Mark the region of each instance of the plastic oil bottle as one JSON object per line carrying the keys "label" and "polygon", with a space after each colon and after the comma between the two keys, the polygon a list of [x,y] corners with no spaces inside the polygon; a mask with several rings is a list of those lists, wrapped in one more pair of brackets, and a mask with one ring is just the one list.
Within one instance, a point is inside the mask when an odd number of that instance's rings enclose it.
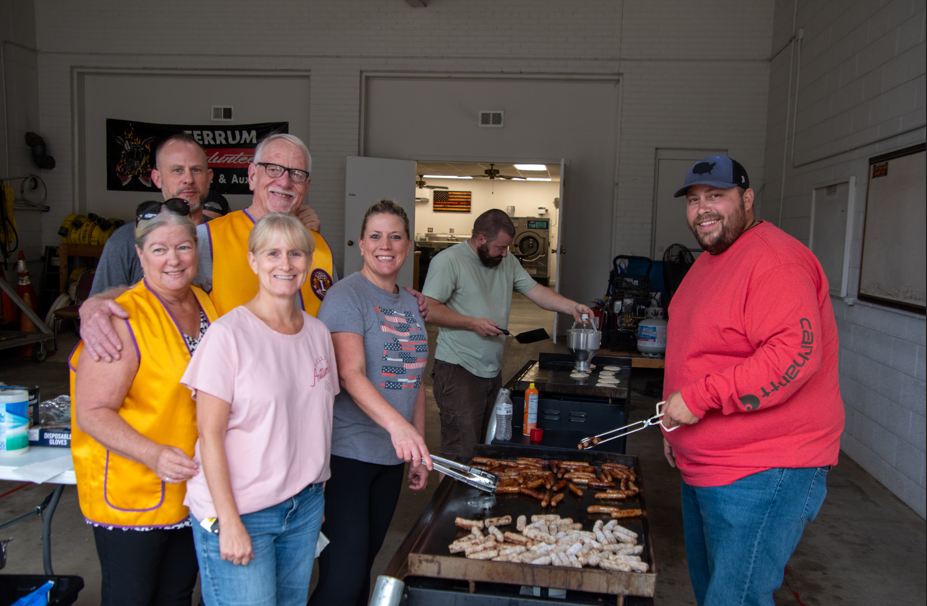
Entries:
{"label": "plastic oil bottle", "polygon": [[538,406],[539,392],[535,387],[535,383],[530,383],[529,387],[525,392],[524,420],[523,421],[523,436],[529,436],[531,429],[537,428]]}

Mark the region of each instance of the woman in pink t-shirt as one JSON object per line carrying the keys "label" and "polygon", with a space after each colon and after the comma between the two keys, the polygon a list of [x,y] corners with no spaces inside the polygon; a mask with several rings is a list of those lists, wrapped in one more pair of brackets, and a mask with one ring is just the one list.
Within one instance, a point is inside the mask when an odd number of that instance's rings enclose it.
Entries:
{"label": "woman in pink t-shirt", "polygon": [[331,336],[324,324],[297,308],[297,298],[310,270],[314,238],[294,216],[271,212],[256,223],[249,236],[249,262],[259,281],[258,296],[215,321],[205,335],[181,382],[195,392],[199,433],[194,459],[204,470],[188,482],[186,502],[192,514],[203,598],[207,606],[230,604],[264,604],[271,595],[277,605],[302,605],[306,603],[315,549],[324,511],[323,484],[329,477],[333,399],[339,390]]}

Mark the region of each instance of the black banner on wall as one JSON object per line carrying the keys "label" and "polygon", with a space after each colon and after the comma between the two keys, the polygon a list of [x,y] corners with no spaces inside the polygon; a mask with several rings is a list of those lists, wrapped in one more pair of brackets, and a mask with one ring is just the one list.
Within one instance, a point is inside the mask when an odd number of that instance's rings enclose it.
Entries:
{"label": "black banner on wall", "polygon": [[164,138],[182,131],[190,133],[205,149],[209,166],[214,174],[211,188],[222,194],[249,194],[247,175],[248,166],[252,160],[257,143],[271,134],[288,133],[288,122],[220,126],[216,125],[180,125],[158,124],[112,119],[106,119],[107,190],[157,192],[157,188],[151,180],[151,171],[154,167],[154,152],[158,142]]}

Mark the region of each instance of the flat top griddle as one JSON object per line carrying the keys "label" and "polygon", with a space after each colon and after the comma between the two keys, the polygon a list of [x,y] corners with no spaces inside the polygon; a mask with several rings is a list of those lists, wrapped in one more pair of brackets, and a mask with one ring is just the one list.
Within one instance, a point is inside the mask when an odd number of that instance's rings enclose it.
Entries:
{"label": "flat top griddle", "polygon": [[584,530],[591,530],[595,520],[611,521],[609,514],[588,514],[586,507],[605,502],[595,502],[593,490],[586,490],[582,501],[568,492],[556,509],[542,509],[539,501],[523,495],[488,495],[459,482],[444,478],[429,503],[383,574],[402,579],[413,576],[544,587],[613,595],[631,595],[652,597],[654,593],[656,572],[649,522],[644,501],[644,484],[637,458],[633,456],[593,451],[577,451],[566,456],[563,450],[546,453],[517,447],[478,445],[477,456],[513,460],[519,456],[595,462],[615,462],[636,469],[640,492],[636,497],[619,502],[608,502],[623,508],[639,508],[644,512],[642,517],[619,520],[619,524],[637,533],[639,542],[645,548],[640,558],[650,565],[648,573],[606,571],[598,568],[571,568],[518,563],[471,560],[448,551],[448,545],[469,532],[455,527],[454,518],[480,519],[509,515],[513,517],[513,525],[499,528],[516,532],[515,521],[518,516],[555,513],[582,523]]}
{"label": "flat top griddle", "polygon": [[[514,391],[524,391],[532,381],[542,394],[557,394],[603,398],[624,399],[628,397],[629,391],[631,360],[627,358],[602,355],[594,357],[591,362],[597,366],[588,379],[574,379],[569,377],[575,365],[572,356],[568,354],[554,354],[540,353],[539,360],[527,363],[509,382],[507,387]],[[621,382],[615,387],[596,387],[596,378],[598,373],[605,366],[617,366],[622,369],[614,375]]]}

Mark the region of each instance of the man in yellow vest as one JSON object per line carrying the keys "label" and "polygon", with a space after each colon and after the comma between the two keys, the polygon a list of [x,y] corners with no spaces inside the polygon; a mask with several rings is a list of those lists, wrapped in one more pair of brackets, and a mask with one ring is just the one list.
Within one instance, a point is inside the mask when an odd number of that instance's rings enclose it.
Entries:
{"label": "man in yellow vest", "polygon": [[[304,217],[303,201],[307,193],[311,174],[311,157],[304,143],[294,135],[278,134],[266,138],[256,148],[254,161],[249,167],[249,186],[253,193],[252,205],[246,210],[233,212],[219,219],[196,226],[199,243],[199,273],[193,282],[208,292],[220,315],[253,298],[257,291],[257,279],[247,263],[247,238],[253,223],[269,212],[285,212]],[[81,334],[85,350],[96,359],[118,359],[122,345],[112,327],[110,318],[114,315],[125,318],[127,313],[112,301],[126,289],[112,289],[85,302],[81,309]],[[316,314],[326,291],[335,279],[330,248],[317,231],[312,231],[317,243],[310,275],[301,292],[300,304],[307,313]]]}

